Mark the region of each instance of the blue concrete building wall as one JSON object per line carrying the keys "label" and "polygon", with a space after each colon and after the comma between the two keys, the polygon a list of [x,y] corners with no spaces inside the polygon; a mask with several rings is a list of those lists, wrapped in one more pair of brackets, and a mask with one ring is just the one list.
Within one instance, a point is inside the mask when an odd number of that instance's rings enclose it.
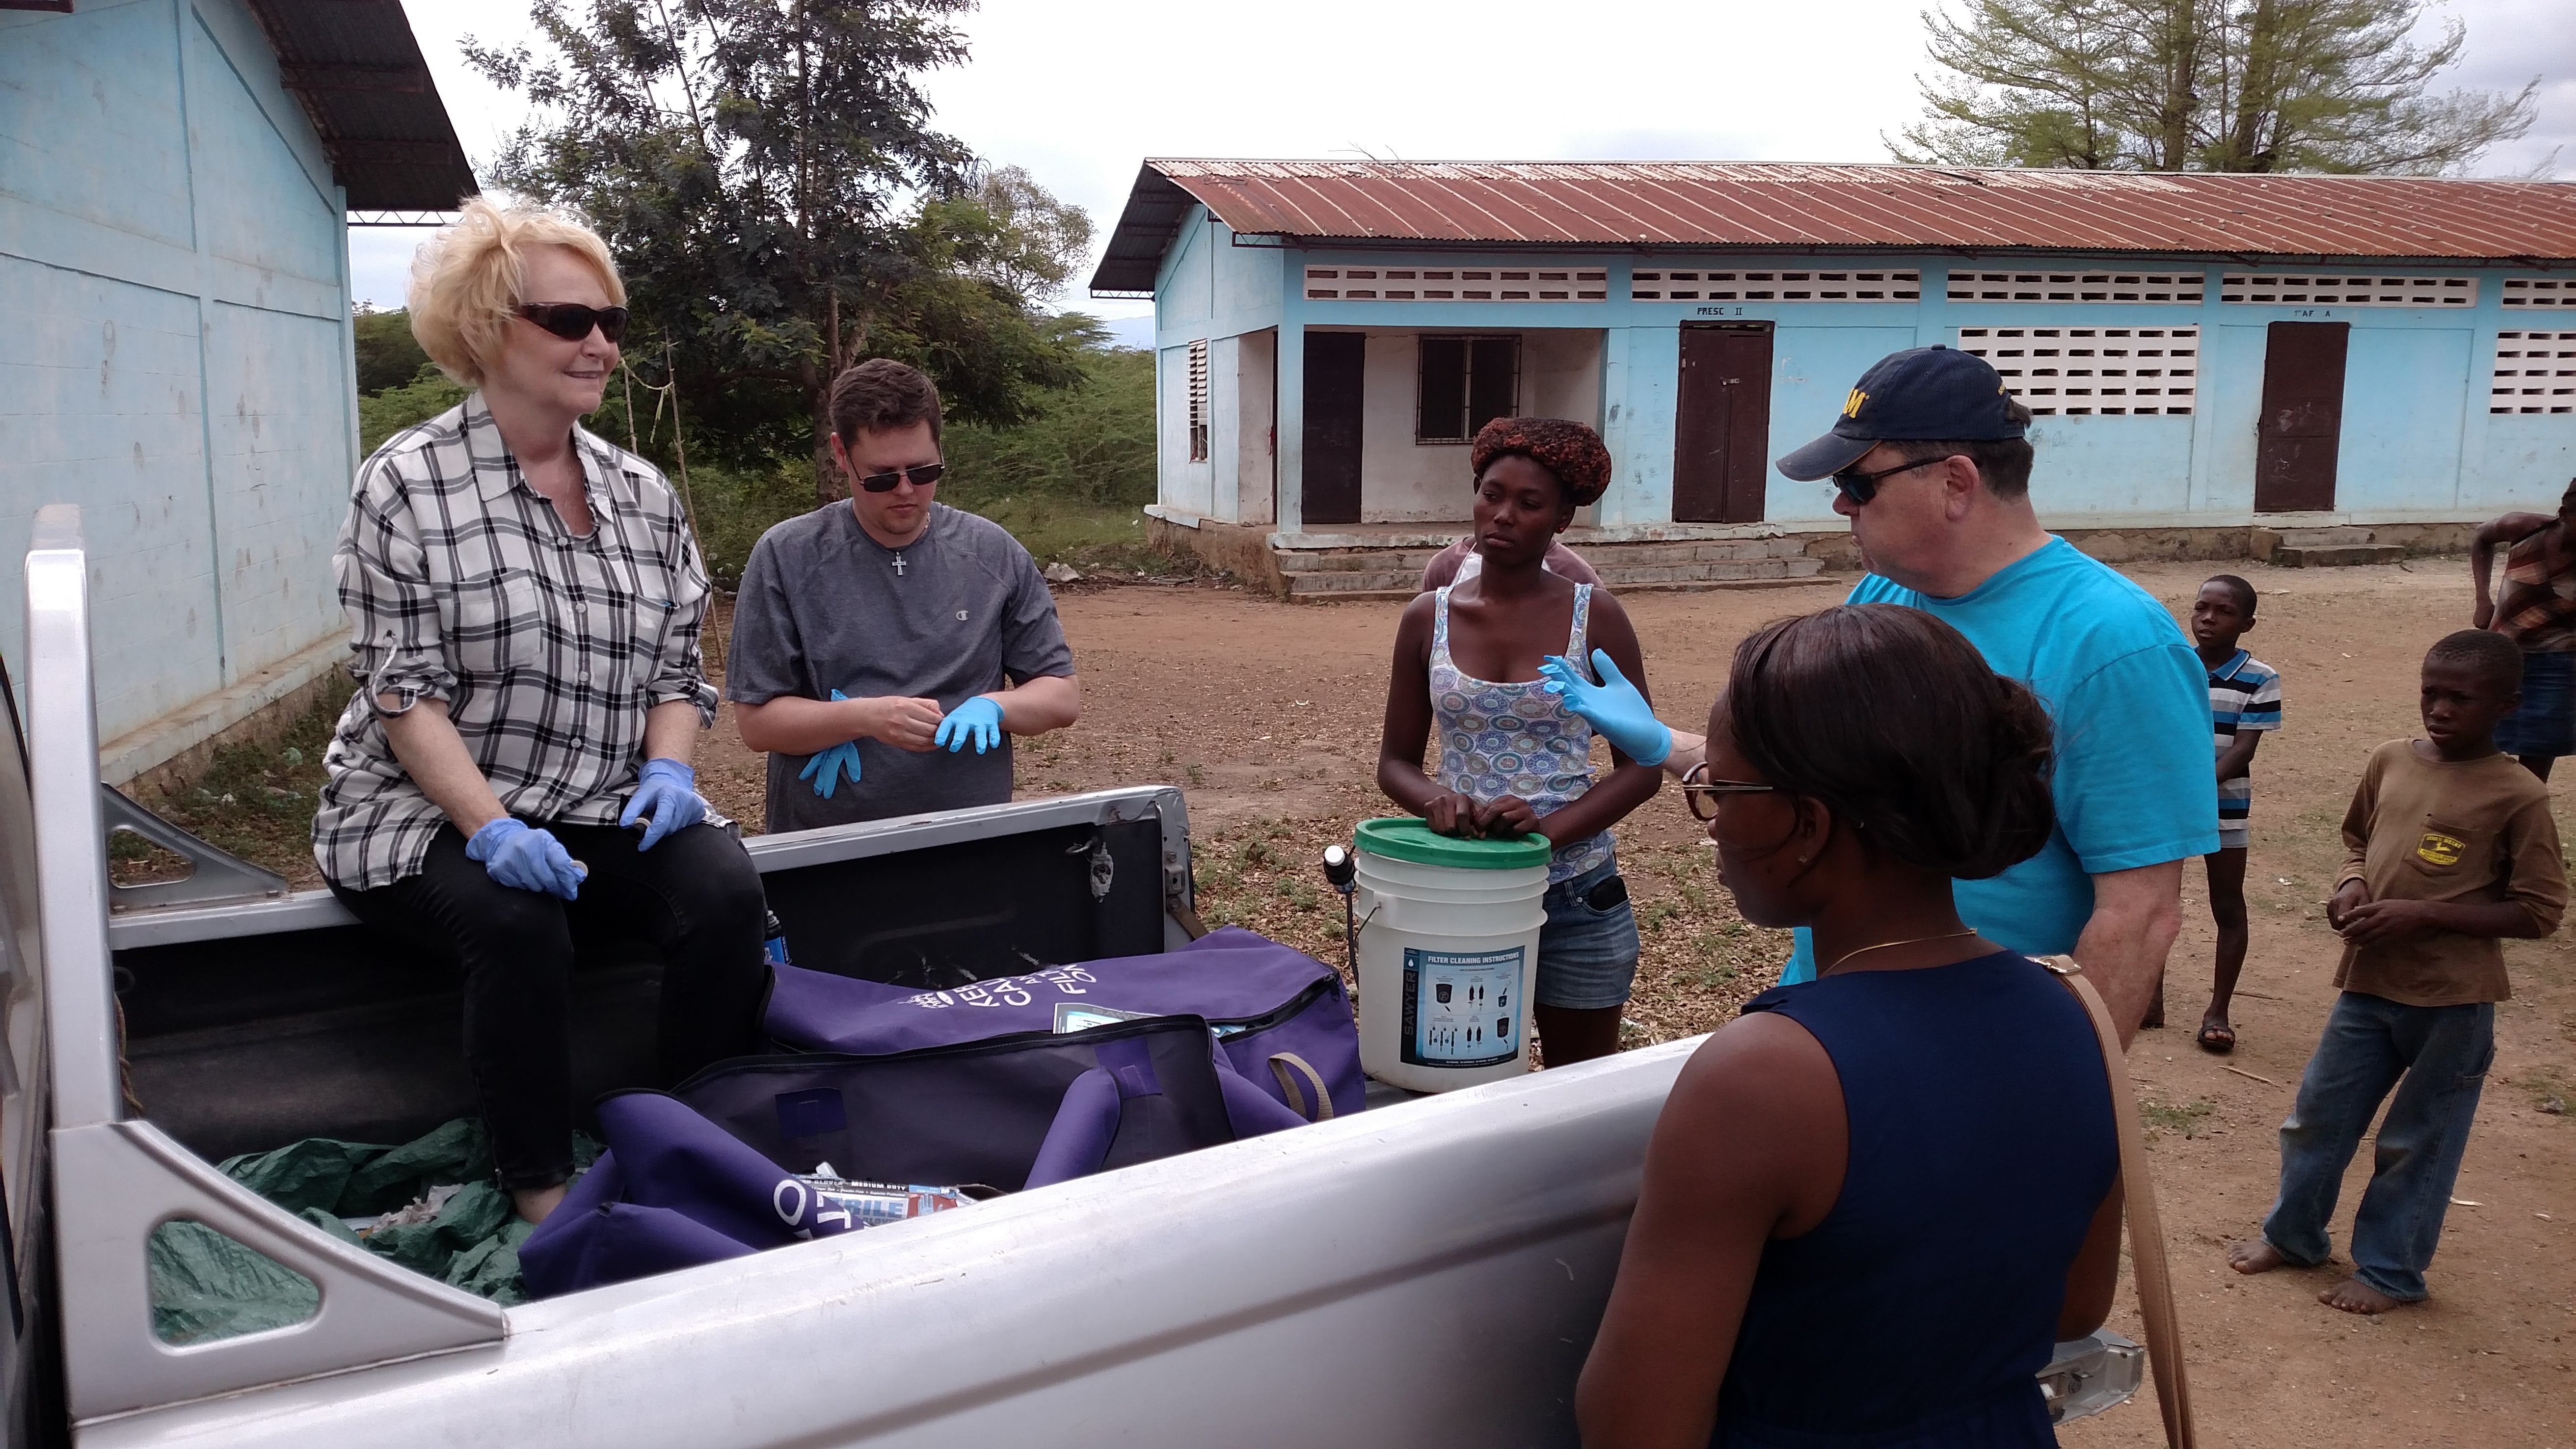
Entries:
{"label": "blue concrete building wall", "polygon": [[[305,113],[280,85],[274,55],[240,0],[84,0],[73,14],[0,13],[0,558],[23,554],[34,509],[50,501],[81,504],[91,553],[101,738],[112,739],[302,657],[341,628],[328,562],[357,461],[343,198]],[[0,649],[17,669],[24,604],[13,588],[0,596]]]}
{"label": "blue concrete building wall", "polygon": [[[1158,500],[1165,506],[1196,516],[1231,522],[1243,520],[1248,480],[1266,489],[1270,479],[1247,480],[1247,469],[1269,470],[1274,420],[1282,461],[1291,449],[1287,419],[1272,417],[1271,351],[1266,339],[1247,354],[1242,338],[1280,331],[1285,284],[1279,247],[1238,244],[1231,231],[1201,208],[1193,209],[1164,255],[1156,286],[1156,337],[1158,416]],[[1187,361],[1193,343],[1208,344],[1210,355],[1209,456],[1201,461],[1190,458]],[[1278,352],[1275,360],[1282,369],[1302,366],[1302,353]],[[1279,401],[1285,402],[1289,384],[1279,383]],[[1244,389],[1248,366],[1254,391]],[[1257,430],[1258,444],[1246,439]]]}
{"label": "blue concrete building wall", "polygon": [[[2442,267],[2116,259],[2076,256],[1696,256],[1681,254],[1544,254],[1480,248],[1381,250],[1292,246],[1232,237],[1202,209],[1186,222],[1166,258],[1157,319],[1167,364],[1189,340],[1276,326],[1278,528],[1297,533],[1303,329],[1328,326],[1381,332],[1600,329],[1600,422],[1616,466],[1614,481],[1591,521],[1606,528],[1648,528],[1671,521],[1680,326],[1693,321],[1773,322],[1769,452],[1776,456],[1830,426],[1856,377],[1884,353],[1915,345],[1961,345],[1960,328],[2196,329],[2190,413],[2057,415],[2036,419],[2034,495],[2045,519],[2060,527],[2239,526],[2251,523],[2268,324],[2279,320],[2350,323],[2336,509],[2300,522],[2470,521],[2512,508],[2550,507],[2576,468],[2576,413],[2490,413],[2498,329],[2563,328],[2576,335],[2576,310],[2517,312],[2503,306],[2503,278],[2534,273],[2506,266]],[[1599,300],[1559,302],[1316,298],[1306,295],[1309,268],[1584,268],[1605,273]],[[1632,300],[1638,270],[1915,271],[1919,296],[1910,300]],[[2309,306],[2222,301],[2222,276],[2245,271],[2467,279],[2475,284],[2474,306]],[[2196,301],[2108,303],[1948,300],[1952,272],[2141,270],[2202,274]],[[1839,528],[1828,485],[1796,483],[1769,477],[1764,524],[1790,528]],[[1167,488],[1165,502],[1183,507],[1207,493]],[[2553,404],[2576,407],[2576,391]]]}

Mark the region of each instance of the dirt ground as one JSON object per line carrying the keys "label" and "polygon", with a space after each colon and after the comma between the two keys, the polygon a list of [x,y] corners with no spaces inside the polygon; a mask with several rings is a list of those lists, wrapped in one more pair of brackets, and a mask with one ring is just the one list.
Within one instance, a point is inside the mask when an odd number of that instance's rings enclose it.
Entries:
{"label": "dirt ground", "polygon": [[[2359,763],[2375,743],[2415,732],[2414,673],[2428,642],[2467,621],[2469,588],[2457,559],[2308,572],[2236,565],[2261,591],[2260,625],[2246,643],[2283,674],[2286,728],[2258,754],[2252,868],[2253,945],[2234,1016],[2243,1042],[2231,1058],[2196,1051],[2188,1034],[2204,1001],[2212,937],[2197,869],[2186,875],[2186,928],[2170,969],[2173,1029],[2142,1033],[2130,1061],[2149,1111],[2204,1443],[2254,1446],[2569,1446],[2576,1434],[2576,1120],[2576,949],[2566,938],[2505,944],[2517,997],[2498,1011],[2499,1049],[2425,1303],[2373,1321],[2325,1309],[2312,1296],[2347,1266],[2242,1279],[2222,1266],[2223,1244],[2253,1232],[2277,1181],[2276,1130],[2331,1001],[2336,945],[2319,908],[2341,854],[2337,830]],[[1320,848],[1387,807],[1370,782],[1397,604],[1296,606],[1204,585],[1073,586],[1060,605],[1087,691],[1082,724],[1022,748],[1018,778],[1023,795],[1166,781],[1188,789],[1203,910],[1338,958],[1341,924],[1313,863]],[[1667,790],[1620,830],[1647,947],[1626,1036],[1632,1045],[1708,1030],[1769,979],[1785,938],[1744,926],[1719,890],[1679,794]],[[1697,723],[1734,642],[1763,620],[1836,602],[1847,580],[1802,587],[1630,598],[1656,693],[1671,721]],[[750,823],[760,820],[761,761],[741,747],[727,715],[700,771],[709,796]],[[2153,1406],[2142,1402],[2065,1429],[2065,1443],[2086,1448],[2160,1443]],[[2160,564],[2130,573],[2177,608],[2210,568]],[[2346,1184],[2337,1243],[2368,1172],[2365,1149]],[[2140,1331],[2125,1306],[2114,1325]]]}

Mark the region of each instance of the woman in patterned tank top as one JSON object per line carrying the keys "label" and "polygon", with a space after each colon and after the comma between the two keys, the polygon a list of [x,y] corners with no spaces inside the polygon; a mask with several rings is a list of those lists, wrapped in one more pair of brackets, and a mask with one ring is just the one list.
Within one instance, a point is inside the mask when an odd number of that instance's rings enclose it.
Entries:
{"label": "woman in patterned tank top", "polygon": [[[1510,418],[1490,422],[1474,440],[1474,542],[1482,567],[1473,577],[1415,599],[1397,635],[1377,776],[1388,797],[1444,834],[1489,837],[1542,833],[1555,848],[1533,993],[1534,1016],[1548,1066],[1613,1053],[1638,954],[1636,927],[1609,828],[1656,793],[1660,772],[1612,750],[1612,770],[1596,780],[1589,763],[1592,729],[1547,690],[1538,666],[1551,653],[1582,661],[1597,646],[1644,689],[1640,650],[1625,611],[1606,591],[1574,583],[1543,568],[1546,552],[1580,507],[1598,499],[1608,484],[1611,460],[1594,430],[1566,420]],[[1437,777],[1422,766],[1435,723],[1440,734]]]}

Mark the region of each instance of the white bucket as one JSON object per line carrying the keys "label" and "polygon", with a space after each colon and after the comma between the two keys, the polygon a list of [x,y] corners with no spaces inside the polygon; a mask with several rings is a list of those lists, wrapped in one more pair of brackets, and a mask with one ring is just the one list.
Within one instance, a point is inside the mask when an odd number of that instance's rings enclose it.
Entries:
{"label": "white bucket", "polygon": [[1551,851],[1542,836],[1506,841],[1463,840],[1435,835],[1418,819],[1364,821],[1356,834],[1356,945],[1362,1066],[1366,1074],[1405,1090],[1437,1092],[1505,1079],[1529,1070],[1529,1008]]}

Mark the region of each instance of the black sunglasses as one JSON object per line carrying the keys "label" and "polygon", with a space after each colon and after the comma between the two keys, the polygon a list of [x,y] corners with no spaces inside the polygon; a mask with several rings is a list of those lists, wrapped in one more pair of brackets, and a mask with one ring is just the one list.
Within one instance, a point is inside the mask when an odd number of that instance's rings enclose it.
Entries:
{"label": "black sunglasses", "polygon": [[1683,777],[1681,785],[1691,812],[1695,818],[1704,822],[1713,820],[1723,796],[1734,794],[1773,793],[1779,791],[1777,786],[1765,783],[1713,780],[1706,777],[1707,764],[1703,762],[1692,767]]}
{"label": "black sunglasses", "polygon": [[1844,470],[1831,475],[1833,483],[1855,507],[1866,506],[1874,498],[1880,481],[1900,473],[1965,456],[1953,454],[1917,460],[1885,469],[1865,473],[1852,470]]}
{"label": "black sunglasses", "polygon": [[871,494],[880,494],[890,492],[907,480],[922,488],[937,484],[944,474],[944,463],[930,463],[861,477],[857,480],[860,487]]}
{"label": "black sunglasses", "polygon": [[585,339],[595,327],[608,343],[621,343],[629,315],[628,308],[616,306],[595,309],[581,304],[524,304],[517,309],[518,315],[560,339],[577,342]]}

